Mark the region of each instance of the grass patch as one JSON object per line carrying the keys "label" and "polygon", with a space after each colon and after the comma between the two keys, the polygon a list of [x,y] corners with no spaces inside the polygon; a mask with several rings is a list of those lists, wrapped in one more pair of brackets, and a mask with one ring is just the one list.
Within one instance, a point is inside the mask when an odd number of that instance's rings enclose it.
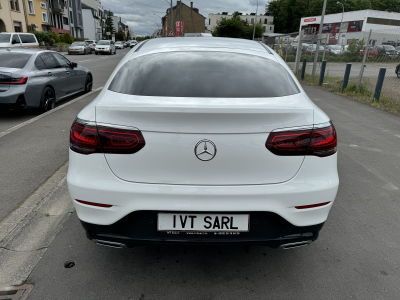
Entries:
{"label": "grass patch", "polygon": [[400,115],[400,101],[388,96],[381,92],[379,101],[375,101],[373,98],[373,93],[370,89],[366,88],[371,85],[368,79],[363,79],[363,82],[358,90],[355,83],[349,83],[346,89],[342,92],[343,78],[336,76],[325,76],[323,85],[319,86],[319,76],[317,75],[313,77],[306,73],[303,81],[300,77],[300,72],[296,76],[300,82],[304,82],[308,84],[313,86],[317,86],[323,88],[323,89],[337,94],[366,104],[397,115]]}

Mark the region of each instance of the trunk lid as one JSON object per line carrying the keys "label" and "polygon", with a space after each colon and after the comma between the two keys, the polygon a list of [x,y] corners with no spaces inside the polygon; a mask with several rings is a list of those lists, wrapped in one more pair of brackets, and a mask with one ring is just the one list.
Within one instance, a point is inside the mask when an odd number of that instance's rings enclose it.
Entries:
{"label": "trunk lid", "polygon": [[[305,157],[300,156],[286,157],[274,155],[264,146],[270,132],[275,129],[309,125],[313,124],[313,109],[302,94],[273,98],[226,99],[222,98],[166,98],[128,95],[106,91],[96,106],[96,123],[110,126],[117,125],[137,128],[142,132],[147,146],[133,155],[104,154],[111,169],[116,176],[124,180],[135,182],[167,184],[206,185],[242,185],[279,183],[291,179],[298,171]],[[211,154],[198,155],[207,148]],[[203,161],[205,155],[207,159],[215,154],[211,160]]]}

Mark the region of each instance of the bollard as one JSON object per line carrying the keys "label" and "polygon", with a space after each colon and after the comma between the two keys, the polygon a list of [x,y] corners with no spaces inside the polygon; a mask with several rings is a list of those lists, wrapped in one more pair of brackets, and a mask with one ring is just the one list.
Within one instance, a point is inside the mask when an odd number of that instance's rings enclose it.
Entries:
{"label": "bollard", "polygon": [[350,63],[349,62],[346,66],[346,68],[343,82],[342,89],[342,94],[344,90],[346,88],[347,88],[349,78],[352,64]]}
{"label": "bollard", "polygon": [[382,88],[385,75],[386,71],[386,68],[380,68],[380,72],[379,73],[375,90],[373,101],[379,101],[380,96]]}
{"label": "bollard", "polygon": [[307,59],[305,59],[304,58],[303,63],[301,74],[301,79],[303,80],[305,75],[306,67]]}
{"label": "bollard", "polygon": [[323,60],[322,63],[320,74],[319,85],[321,86],[323,82],[324,78],[325,71],[326,67],[326,60]]}

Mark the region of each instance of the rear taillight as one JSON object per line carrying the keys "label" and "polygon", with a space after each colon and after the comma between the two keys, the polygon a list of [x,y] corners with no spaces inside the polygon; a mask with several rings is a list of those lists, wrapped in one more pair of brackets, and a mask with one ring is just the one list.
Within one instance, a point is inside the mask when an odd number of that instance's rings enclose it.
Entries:
{"label": "rear taillight", "polygon": [[265,145],[268,150],[277,155],[284,156],[297,156],[312,155],[322,157],[328,156],[337,152],[337,138],[335,129],[333,125],[330,125],[322,128],[315,128],[307,130],[271,132],[269,135]]}
{"label": "rear taillight", "polygon": [[103,126],[97,126],[91,123],[86,123],[78,119],[72,124],[70,135],[70,148],[75,152],[82,154],[102,153],[125,154],[132,154],[137,152],[145,146],[145,141],[142,134],[139,130],[122,129]]}
{"label": "rear taillight", "polygon": [[2,76],[4,77],[0,78],[0,84],[12,84],[16,85],[21,84],[26,84],[28,77],[13,78],[8,76]]}

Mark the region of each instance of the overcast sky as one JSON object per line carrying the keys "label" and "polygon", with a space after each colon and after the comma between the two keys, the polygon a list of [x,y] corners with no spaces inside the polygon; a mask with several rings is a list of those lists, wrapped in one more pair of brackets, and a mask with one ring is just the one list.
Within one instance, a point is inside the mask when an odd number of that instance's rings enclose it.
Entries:
{"label": "overcast sky", "polygon": [[[166,0],[102,0],[103,9],[110,10],[122,18],[122,22],[127,25],[139,35],[145,35],[152,34],[157,26],[158,25],[161,29],[161,19],[153,14],[159,14],[162,18],[165,14],[166,10],[169,6]],[[194,0],[193,2],[194,7],[198,8],[200,14],[207,18],[209,13],[218,13],[227,12],[231,14],[235,11],[239,11],[243,13],[247,13],[256,12],[257,0]],[[270,0],[258,0],[259,6],[258,14],[265,13],[265,4]],[[182,2],[189,6],[191,1],[183,0]],[[173,5],[176,5],[176,0],[173,0]]]}

